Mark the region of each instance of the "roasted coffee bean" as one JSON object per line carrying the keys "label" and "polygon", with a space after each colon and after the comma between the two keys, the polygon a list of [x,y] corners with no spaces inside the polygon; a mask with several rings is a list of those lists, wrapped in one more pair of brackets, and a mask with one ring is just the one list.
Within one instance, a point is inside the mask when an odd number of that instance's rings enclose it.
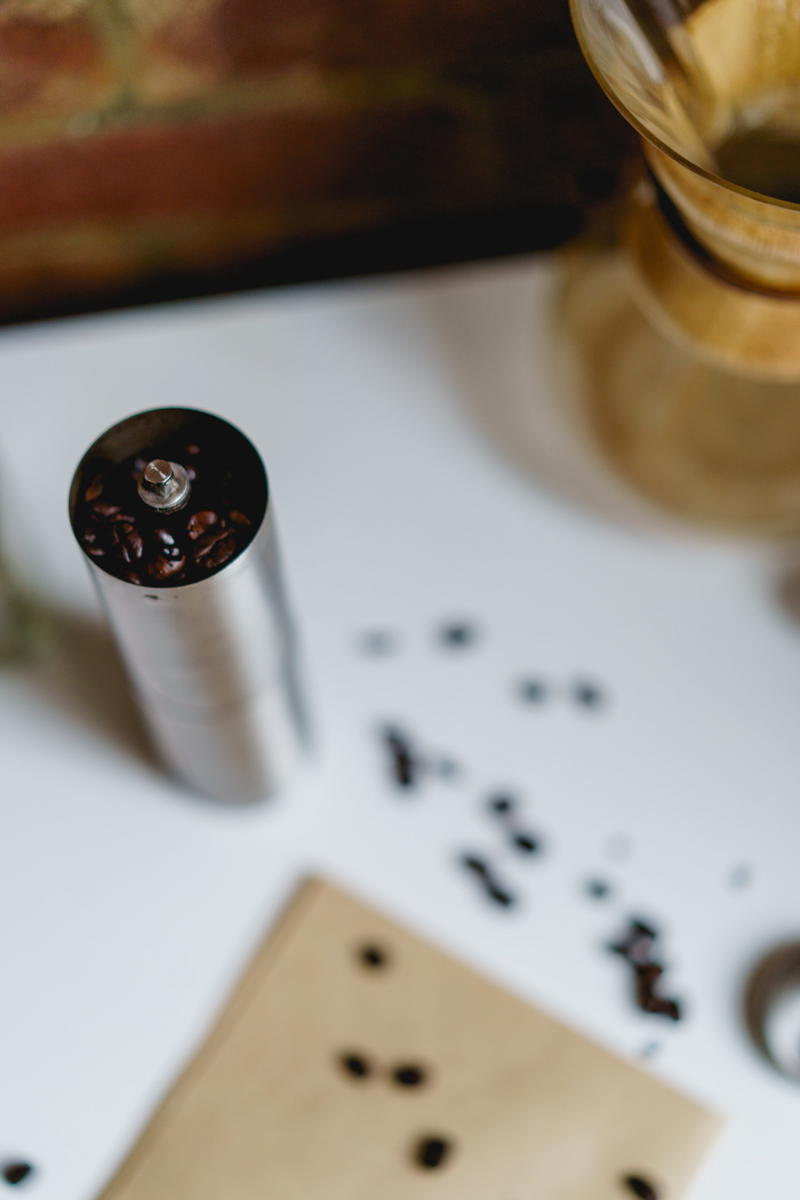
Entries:
{"label": "roasted coffee bean", "polygon": [[231,532],[226,532],[222,537],[217,539],[203,558],[204,566],[210,570],[221,566],[235,554],[237,547],[237,541],[235,535]]}
{"label": "roasted coffee bean", "polygon": [[367,1059],[362,1055],[351,1051],[340,1055],[339,1060],[340,1065],[344,1072],[355,1079],[366,1079],[371,1073],[371,1067]]}
{"label": "roasted coffee bean", "polygon": [[584,886],[584,890],[589,897],[596,900],[603,900],[608,898],[613,894],[613,890],[611,886],[607,881],[599,879],[591,879],[586,882]]}
{"label": "roasted coffee bean", "polygon": [[491,812],[497,815],[504,816],[513,810],[517,803],[516,799],[512,794],[504,792],[500,792],[490,795],[487,801],[487,806]]}
{"label": "roasted coffee bean", "polygon": [[469,854],[465,854],[460,858],[461,863],[464,867],[480,877],[485,878],[489,873],[489,866],[485,860],[477,856]]}
{"label": "roasted coffee bean", "polygon": [[113,538],[124,561],[129,564],[142,557],[143,549],[143,540],[141,535],[132,523],[126,521],[118,523],[114,526]]}
{"label": "roasted coffee bean", "polygon": [[444,624],[439,630],[438,639],[443,646],[451,649],[464,648],[474,643],[478,636],[476,627],[467,621],[456,621]]}
{"label": "roasted coffee bean", "polygon": [[641,1200],[659,1200],[659,1193],[653,1184],[642,1177],[637,1175],[630,1175],[623,1178],[622,1183],[625,1188],[634,1196]]}
{"label": "roasted coffee bean", "polygon": [[516,693],[521,702],[528,704],[541,704],[547,697],[547,687],[541,680],[534,678],[522,678],[516,685]]}
{"label": "roasted coffee bean", "polygon": [[185,455],[197,456],[200,452],[200,447],[194,443],[190,443],[185,446],[184,451]]}
{"label": "roasted coffee bean", "polygon": [[249,527],[252,523],[246,515],[235,509],[229,511],[229,518],[234,524],[245,527]]}
{"label": "roasted coffee bean", "polygon": [[103,491],[103,484],[101,476],[97,476],[87,488],[84,494],[84,497],[87,503],[91,503],[99,498]]}
{"label": "roasted coffee bean", "polygon": [[537,854],[541,849],[541,843],[537,838],[530,834],[518,832],[513,834],[511,839],[513,847],[522,852],[528,854]]}
{"label": "roasted coffee bean", "polygon": [[2,1177],[5,1182],[13,1186],[22,1183],[32,1175],[34,1168],[30,1163],[21,1161],[13,1161],[2,1164]]}
{"label": "roasted coffee bean", "polygon": [[193,513],[189,519],[186,526],[188,535],[192,540],[196,540],[208,530],[212,527],[217,525],[219,521],[218,513],[208,510]]}
{"label": "roasted coffee bean", "polygon": [[384,947],[371,943],[368,943],[361,946],[358,951],[358,956],[359,960],[364,967],[372,970],[384,968],[388,965],[389,959],[388,953]]}
{"label": "roasted coffee bean", "polygon": [[392,1079],[399,1086],[410,1088],[422,1086],[427,1082],[427,1073],[425,1069],[419,1065],[409,1064],[402,1064],[395,1067],[392,1071]]}
{"label": "roasted coffee bean", "polygon": [[147,574],[150,579],[157,582],[161,582],[179,575],[185,569],[187,561],[186,556],[181,553],[178,547],[174,547],[176,555],[163,553],[147,564]]}
{"label": "roasted coffee bean", "polygon": [[391,773],[394,781],[399,787],[406,789],[414,787],[418,780],[420,763],[413,749],[409,737],[394,726],[386,726],[382,732],[383,743],[388,753]]}
{"label": "roasted coffee bean", "polygon": [[600,707],[604,702],[604,696],[602,691],[598,685],[587,681],[579,681],[574,684],[572,690],[573,699],[581,706],[588,709],[595,709]]}
{"label": "roasted coffee bean", "polygon": [[437,1169],[443,1166],[452,1149],[451,1144],[448,1139],[440,1136],[426,1136],[417,1142],[414,1152],[414,1159],[418,1166],[425,1169]]}
{"label": "roasted coffee bean", "polygon": [[121,511],[120,506],[100,501],[92,505],[92,511],[96,516],[107,519],[117,516]]}

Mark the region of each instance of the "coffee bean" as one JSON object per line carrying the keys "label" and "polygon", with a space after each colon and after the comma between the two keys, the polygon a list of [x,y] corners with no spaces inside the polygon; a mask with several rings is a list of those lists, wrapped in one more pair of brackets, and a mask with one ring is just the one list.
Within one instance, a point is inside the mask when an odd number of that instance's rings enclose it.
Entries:
{"label": "coffee bean", "polygon": [[249,527],[252,523],[246,515],[237,510],[232,509],[229,514],[230,519],[234,524],[245,527]]}
{"label": "coffee bean", "polygon": [[90,484],[85,491],[84,498],[87,503],[91,503],[99,498],[103,491],[102,476],[97,476]]}
{"label": "coffee bean", "polygon": [[422,1067],[411,1064],[403,1064],[394,1068],[392,1072],[392,1077],[395,1083],[399,1086],[410,1088],[417,1087],[425,1084],[427,1078],[426,1071]]}
{"label": "coffee bean", "polygon": [[186,568],[187,559],[176,546],[173,550],[177,551],[177,556],[165,553],[160,554],[148,564],[146,568],[148,577],[153,581],[162,582],[178,575]]}
{"label": "coffee bean", "polygon": [[438,638],[441,644],[447,648],[453,649],[466,647],[474,643],[477,639],[477,628],[466,620],[447,623],[440,628]]}
{"label": "coffee bean", "polygon": [[23,1182],[31,1176],[34,1170],[33,1166],[30,1163],[21,1161],[14,1161],[3,1164],[2,1169],[2,1177],[5,1182],[11,1185],[17,1185]]}
{"label": "coffee bean", "polygon": [[142,557],[143,549],[143,540],[141,535],[132,523],[125,521],[114,526],[113,539],[125,563],[130,564]]}
{"label": "coffee bean", "polygon": [[489,873],[489,867],[485,860],[470,854],[466,854],[461,857],[461,862],[464,867],[481,877],[486,877]]}
{"label": "coffee bean", "polygon": [[502,907],[509,908],[516,904],[516,896],[502,887],[494,883],[489,883],[486,888],[486,892],[489,898],[496,904]]}
{"label": "coffee bean", "polygon": [[357,1053],[352,1052],[348,1052],[340,1055],[339,1060],[340,1065],[345,1072],[355,1079],[365,1079],[371,1074],[371,1068],[369,1063],[365,1057]]}
{"label": "coffee bean", "polygon": [[440,1136],[427,1136],[420,1139],[416,1145],[414,1153],[414,1158],[418,1166],[425,1169],[437,1169],[443,1166],[452,1149],[451,1144],[448,1139]]}
{"label": "coffee bean", "polygon": [[520,700],[527,704],[541,704],[547,697],[547,687],[541,680],[534,678],[524,678],[519,680],[516,686],[516,692]]}
{"label": "coffee bean", "polygon": [[390,770],[394,782],[403,789],[409,789],[415,786],[419,777],[420,762],[411,744],[409,737],[395,726],[385,726],[382,732],[383,743],[388,753]]}
{"label": "coffee bean", "polygon": [[505,815],[509,813],[513,810],[517,803],[516,799],[511,793],[501,792],[490,795],[487,801],[487,806],[491,812],[497,815]]}
{"label": "coffee bean", "polygon": [[364,967],[372,970],[384,968],[388,965],[389,957],[387,951],[382,947],[372,943],[362,945],[359,949],[358,956],[360,961]]}
{"label": "coffee bean", "polygon": [[97,502],[92,507],[92,511],[96,516],[107,519],[117,516],[121,511],[120,506],[104,502]]}
{"label": "coffee bean", "polygon": [[653,1184],[642,1177],[637,1175],[630,1175],[623,1178],[622,1183],[625,1188],[634,1196],[639,1198],[639,1200],[659,1200],[659,1193]]}
{"label": "coffee bean", "polygon": [[581,706],[588,709],[595,709],[600,707],[604,702],[604,696],[602,691],[599,686],[593,683],[585,681],[580,681],[573,684],[572,693],[573,699]]}
{"label": "coffee bean", "polygon": [[235,554],[237,546],[236,536],[231,532],[223,534],[221,538],[216,539],[213,545],[203,558],[204,566],[209,570],[221,566]]}
{"label": "coffee bean", "polygon": [[541,849],[541,844],[539,840],[532,835],[518,832],[512,835],[512,845],[518,850],[527,854],[533,854],[538,853]]}
{"label": "coffee bean", "polygon": [[613,894],[613,890],[611,886],[607,881],[599,879],[590,879],[584,886],[584,890],[589,897],[596,900],[603,900],[608,898]]}
{"label": "coffee bean", "polygon": [[188,535],[192,540],[197,540],[210,528],[217,525],[219,520],[218,514],[213,511],[207,510],[194,513],[189,519],[186,526]]}

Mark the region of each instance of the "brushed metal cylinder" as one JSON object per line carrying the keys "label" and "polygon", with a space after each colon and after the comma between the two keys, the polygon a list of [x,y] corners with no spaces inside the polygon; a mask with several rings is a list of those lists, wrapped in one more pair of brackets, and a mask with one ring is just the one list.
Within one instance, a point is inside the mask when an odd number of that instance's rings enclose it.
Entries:
{"label": "brushed metal cylinder", "polygon": [[298,644],[286,597],[267,475],[257,451],[239,430],[214,415],[187,409],[160,409],[135,415],[109,429],[87,450],[72,479],[69,516],[77,540],[76,509],[99,462],[118,463],[199,420],[206,431],[240,439],[256,494],[264,498],[255,535],[241,553],[206,579],[174,586],[149,586],[116,577],[83,552],[150,733],[166,765],[191,788],[222,801],[239,802],[263,799],[287,788],[309,749],[309,726],[301,679]]}

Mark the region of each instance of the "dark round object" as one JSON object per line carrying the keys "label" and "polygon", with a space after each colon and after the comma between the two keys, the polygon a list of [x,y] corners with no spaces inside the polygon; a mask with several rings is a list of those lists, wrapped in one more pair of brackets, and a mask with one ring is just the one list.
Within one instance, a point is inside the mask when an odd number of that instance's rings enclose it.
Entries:
{"label": "dark round object", "polygon": [[414,1153],[414,1159],[418,1166],[424,1169],[437,1169],[443,1166],[452,1150],[452,1146],[448,1139],[437,1136],[420,1138],[416,1145]]}
{"label": "dark round object", "polygon": [[472,854],[467,853],[462,855],[460,861],[462,866],[480,877],[484,878],[488,875],[489,871],[488,865],[484,859]]}
{"label": "dark round object", "polygon": [[33,1166],[29,1163],[22,1161],[13,1161],[3,1164],[2,1169],[2,1177],[5,1183],[13,1186],[22,1183],[31,1176],[34,1170]]}
{"label": "dark round object", "polygon": [[364,967],[372,970],[384,968],[388,965],[389,957],[385,949],[376,944],[370,943],[366,943],[359,948],[358,953],[359,960]]}
{"label": "dark round object", "polygon": [[512,811],[516,805],[516,798],[509,793],[495,793],[490,795],[487,801],[487,806],[492,813],[498,815],[506,815]]}
{"label": "dark round object", "polygon": [[362,1055],[356,1052],[349,1051],[339,1055],[339,1062],[344,1072],[354,1079],[361,1080],[366,1079],[371,1073],[371,1067],[368,1060]]}
{"label": "dark round object", "polygon": [[642,1176],[634,1175],[628,1175],[622,1181],[623,1185],[628,1191],[632,1195],[639,1198],[639,1200],[659,1200],[659,1192],[653,1184]]}
{"label": "dark round object", "polygon": [[543,681],[532,677],[520,679],[516,686],[516,692],[519,699],[526,704],[540,704],[546,700],[548,691],[547,687]]}
{"label": "dark round object", "polygon": [[610,897],[613,893],[613,889],[607,881],[595,878],[587,881],[584,887],[586,894],[591,898],[597,900],[604,900]]}
{"label": "dark round object", "polygon": [[445,648],[452,649],[464,648],[473,644],[477,639],[477,630],[474,625],[466,621],[452,621],[442,625],[438,634],[438,639]]}
{"label": "dark round object", "polygon": [[573,698],[577,704],[587,709],[597,709],[603,705],[605,698],[600,686],[590,681],[578,681],[573,685],[572,692]]}
{"label": "dark round object", "polygon": [[541,844],[538,839],[529,834],[521,833],[515,833],[512,838],[512,843],[517,850],[527,854],[534,854],[539,852],[541,848]]}
{"label": "dark round object", "polygon": [[427,1073],[425,1069],[419,1065],[409,1064],[401,1064],[392,1069],[392,1078],[395,1083],[401,1087],[410,1088],[418,1087],[424,1085],[427,1081]]}

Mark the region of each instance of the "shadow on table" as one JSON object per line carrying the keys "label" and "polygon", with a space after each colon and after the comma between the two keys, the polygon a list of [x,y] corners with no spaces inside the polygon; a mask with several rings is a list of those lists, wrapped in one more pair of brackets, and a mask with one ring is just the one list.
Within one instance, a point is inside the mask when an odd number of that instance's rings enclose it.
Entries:
{"label": "shadow on table", "polygon": [[71,720],[89,729],[99,738],[110,743],[155,771],[162,769],[152,748],[110,633],[102,623],[71,613],[44,611],[42,621],[46,628],[46,646],[29,675],[31,690],[45,702],[58,708]]}
{"label": "shadow on table", "polygon": [[581,418],[577,385],[566,353],[560,348],[556,323],[558,274],[542,278],[542,267],[532,262],[529,271],[521,271],[518,264],[509,270],[491,271],[471,285],[429,290],[421,299],[432,336],[437,339],[467,416],[482,440],[528,481],[574,509],[627,530],[642,533],[675,533],[676,526],[626,486],[601,456]]}

